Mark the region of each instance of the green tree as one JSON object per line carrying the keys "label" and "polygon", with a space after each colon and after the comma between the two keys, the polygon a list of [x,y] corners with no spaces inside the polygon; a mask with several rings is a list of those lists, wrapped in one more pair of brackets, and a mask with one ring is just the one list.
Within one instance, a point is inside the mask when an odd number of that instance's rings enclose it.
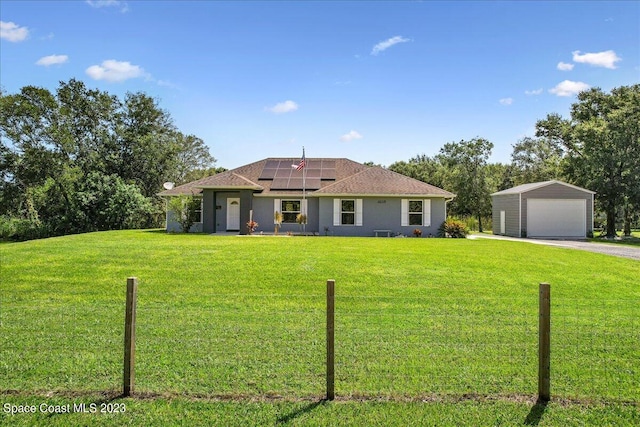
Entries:
{"label": "green tree", "polygon": [[198,170],[209,170],[215,161],[202,140],[192,135],[184,136],[174,125],[169,113],[161,109],[157,100],[143,93],[128,93],[122,101],[106,92],[88,88],[80,81],[73,79],[67,82],[61,82],[55,94],[36,86],[25,86],[16,94],[0,93],[0,213],[24,219],[35,218],[44,226],[39,228],[55,235],[100,229],[140,227],[151,225],[162,202],[156,195],[165,181],[186,177]]}
{"label": "green tree", "polygon": [[154,214],[154,207],[149,198],[144,197],[136,185],[126,184],[118,175],[105,175],[98,172],[90,172],[83,181],[73,196],[77,211],[81,214],[84,221],[79,227],[84,231],[92,231],[137,228],[144,226],[147,222],[149,217]]}
{"label": "green tree", "polygon": [[534,182],[541,182],[556,179],[560,179],[562,176],[561,166],[563,158],[563,151],[561,146],[552,140],[547,138],[538,138],[524,137],[513,146],[511,169],[513,185],[519,185]]}
{"label": "green tree", "polygon": [[389,166],[389,170],[399,173],[444,189],[450,186],[450,174],[447,168],[441,161],[441,157],[430,157],[423,154],[411,158],[408,162],[402,161],[395,162]]}
{"label": "green tree", "polygon": [[640,85],[616,87],[608,94],[597,88],[593,88],[578,95],[578,101],[572,105],[570,119],[564,119],[556,114],[551,114],[536,123],[536,135],[558,141],[565,151],[564,174],[574,183],[597,192],[596,203],[606,214],[606,237],[615,237],[617,213],[625,204],[638,207],[637,195],[640,182]]}
{"label": "green tree", "polygon": [[483,232],[482,218],[491,215],[491,203],[490,196],[491,190],[487,176],[487,162],[494,144],[485,139],[477,137],[469,141],[463,140],[457,143],[447,143],[442,147],[438,156],[440,162],[448,168],[451,174],[451,189],[457,196],[453,202],[452,210],[461,215],[471,215],[477,217],[479,231]]}
{"label": "green tree", "polygon": [[178,132],[175,137],[178,148],[175,177],[175,182],[181,184],[205,177],[217,173],[215,169],[211,170],[216,161],[209,151],[203,140],[193,135],[184,135]]}

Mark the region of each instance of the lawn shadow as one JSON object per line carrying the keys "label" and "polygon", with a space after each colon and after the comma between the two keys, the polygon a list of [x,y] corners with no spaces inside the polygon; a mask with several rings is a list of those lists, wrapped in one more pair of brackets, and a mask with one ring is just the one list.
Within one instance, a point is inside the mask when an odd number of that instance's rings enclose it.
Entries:
{"label": "lawn shadow", "polygon": [[546,409],[549,402],[547,401],[538,399],[535,404],[531,409],[524,422],[525,425],[538,425]]}
{"label": "lawn shadow", "polygon": [[320,399],[320,400],[312,402],[286,415],[281,416],[277,418],[276,424],[285,424],[301,415],[312,411],[317,407],[326,403],[328,401],[325,399]]}
{"label": "lawn shadow", "polygon": [[[157,234],[173,234],[165,230],[167,229],[161,228],[157,229],[147,229],[141,230],[146,233]],[[175,234],[179,234],[177,233],[172,233]],[[184,234],[183,232],[182,234]]]}

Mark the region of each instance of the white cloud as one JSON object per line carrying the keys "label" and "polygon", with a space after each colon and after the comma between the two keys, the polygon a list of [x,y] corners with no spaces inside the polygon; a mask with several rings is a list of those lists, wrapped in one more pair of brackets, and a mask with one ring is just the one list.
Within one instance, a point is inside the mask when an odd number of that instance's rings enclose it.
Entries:
{"label": "white cloud", "polygon": [[29,31],[27,27],[20,27],[16,24],[12,22],[8,22],[0,21],[0,38],[5,39],[9,41],[14,42],[24,41],[29,35]]}
{"label": "white cloud", "polygon": [[100,65],[93,65],[86,69],[86,73],[95,80],[105,80],[109,82],[121,82],[133,78],[141,77],[143,76],[148,77],[148,76],[141,67],[132,64],[126,61],[106,60]]}
{"label": "white cloud", "polygon": [[508,106],[512,104],[513,103],[513,99],[511,98],[503,98],[499,100],[499,103],[502,105]]}
{"label": "white cloud", "polygon": [[391,47],[396,44],[401,43],[408,42],[411,40],[400,36],[395,36],[390,38],[375,45],[372,50],[370,55],[377,55],[381,52]]}
{"label": "white cloud", "polygon": [[608,50],[603,52],[593,53],[589,53],[581,54],[580,51],[576,51],[572,52],[573,56],[573,61],[579,63],[584,63],[589,64],[595,66],[603,67],[611,69],[615,69],[616,67],[615,63],[622,60],[616,54],[613,50]]}
{"label": "white cloud", "polygon": [[299,108],[298,104],[293,101],[289,100],[282,102],[275,105],[271,107],[266,108],[266,110],[276,114],[288,113],[289,112],[295,111]]}
{"label": "white cloud", "polygon": [[557,65],[557,69],[563,71],[570,71],[574,68],[574,64],[567,63],[563,62],[559,62]]}
{"label": "white cloud", "polygon": [[342,135],[339,139],[344,142],[349,142],[354,140],[364,138],[361,134],[354,130],[352,130],[346,134]]}
{"label": "white cloud", "polygon": [[40,58],[36,63],[36,65],[47,66],[66,63],[68,60],[68,56],[66,55],[51,55]]}
{"label": "white cloud", "polygon": [[567,97],[575,95],[590,88],[590,86],[583,82],[576,82],[568,80],[565,80],[548,91],[559,96]]}
{"label": "white cloud", "polygon": [[171,82],[172,81],[164,80],[154,80],[152,79],[158,86],[167,87],[175,89],[178,89],[179,87],[178,85]]}
{"label": "white cloud", "polygon": [[538,95],[542,93],[543,91],[543,89],[541,88],[534,90],[525,90],[525,94],[529,96],[534,95]]}
{"label": "white cloud", "polygon": [[86,3],[95,8],[112,7],[116,7],[120,8],[120,11],[124,13],[129,10],[127,2],[118,0],[86,0]]}

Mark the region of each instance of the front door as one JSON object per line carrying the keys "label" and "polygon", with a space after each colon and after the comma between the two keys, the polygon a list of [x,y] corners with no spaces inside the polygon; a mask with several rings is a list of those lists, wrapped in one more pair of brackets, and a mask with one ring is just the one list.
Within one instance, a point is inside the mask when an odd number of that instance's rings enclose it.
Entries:
{"label": "front door", "polygon": [[240,231],[240,198],[228,198],[227,201],[227,231]]}

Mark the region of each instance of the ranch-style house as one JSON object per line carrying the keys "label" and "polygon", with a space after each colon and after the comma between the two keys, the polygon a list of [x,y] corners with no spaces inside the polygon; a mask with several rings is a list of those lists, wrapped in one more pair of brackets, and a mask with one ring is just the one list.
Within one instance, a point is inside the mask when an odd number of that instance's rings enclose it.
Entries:
{"label": "ranch-style house", "polygon": [[[159,195],[166,198],[182,195],[193,195],[201,201],[191,232],[247,234],[249,220],[259,223],[256,232],[273,233],[275,229],[275,212],[282,214],[280,233],[299,233],[303,230],[309,234],[340,236],[382,236],[411,235],[419,228],[423,237],[435,236],[440,225],[446,218],[447,204],[455,195],[437,187],[377,166],[369,166],[344,158],[306,158],[301,169],[299,158],[268,158],[163,191]],[[167,232],[180,231],[180,227],[172,212],[167,212]],[[307,221],[304,227],[295,220],[300,213],[306,215]]]}

